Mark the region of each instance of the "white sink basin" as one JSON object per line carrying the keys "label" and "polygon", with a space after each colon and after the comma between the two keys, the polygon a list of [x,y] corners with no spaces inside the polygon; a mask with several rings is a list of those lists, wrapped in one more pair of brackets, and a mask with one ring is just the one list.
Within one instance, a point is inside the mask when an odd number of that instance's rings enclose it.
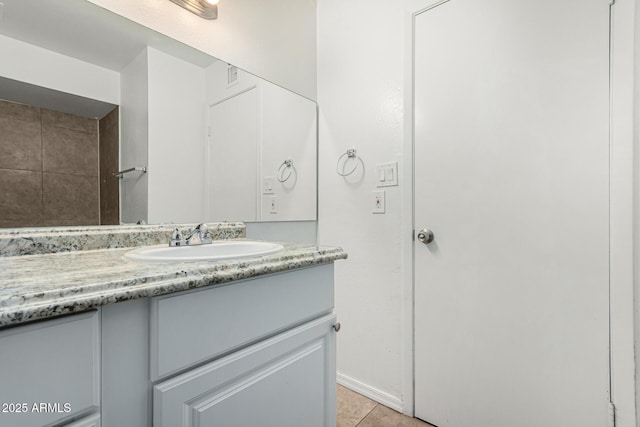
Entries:
{"label": "white sink basin", "polygon": [[178,262],[211,261],[239,258],[245,258],[261,256],[274,253],[282,250],[283,246],[281,244],[269,242],[240,240],[236,241],[231,240],[227,241],[216,241],[210,244],[192,246],[170,247],[167,245],[162,245],[140,248],[127,252],[124,256],[129,259],[147,262]]}

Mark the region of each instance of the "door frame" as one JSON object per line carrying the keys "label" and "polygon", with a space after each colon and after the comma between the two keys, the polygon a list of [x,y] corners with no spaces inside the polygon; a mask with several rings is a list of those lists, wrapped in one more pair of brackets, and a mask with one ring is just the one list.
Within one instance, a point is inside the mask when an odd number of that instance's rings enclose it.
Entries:
{"label": "door frame", "polygon": [[[634,41],[636,2],[640,8],[640,0],[597,0],[612,4],[610,54],[611,59],[610,122],[610,380],[611,401],[615,404],[616,427],[636,427],[636,396],[634,332],[634,218],[638,218],[640,210],[634,203],[634,167]],[[414,81],[414,35],[415,17],[424,11],[451,0],[405,0],[404,25],[404,40],[403,89],[404,107],[403,166],[401,176],[401,218],[403,281],[402,287],[403,301],[401,349],[402,401],[402,413],[413,416],[415,412],[414,379],[414,312],[415,308],[414,289],[414,254],[413,250],[414,216],[414,101],[413,97]]]}

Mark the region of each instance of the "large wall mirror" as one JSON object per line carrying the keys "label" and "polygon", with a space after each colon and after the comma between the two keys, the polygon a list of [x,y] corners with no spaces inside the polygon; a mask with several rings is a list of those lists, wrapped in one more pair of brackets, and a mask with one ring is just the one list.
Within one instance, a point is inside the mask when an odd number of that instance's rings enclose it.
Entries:
{"label": "large wall mirror", "polygon": [[317,108],[314,102],[83,0],[3,0],[0,23],[0,150],[0,227],[15,227],[235,221],[304,221],[316,219],[317,187]]}

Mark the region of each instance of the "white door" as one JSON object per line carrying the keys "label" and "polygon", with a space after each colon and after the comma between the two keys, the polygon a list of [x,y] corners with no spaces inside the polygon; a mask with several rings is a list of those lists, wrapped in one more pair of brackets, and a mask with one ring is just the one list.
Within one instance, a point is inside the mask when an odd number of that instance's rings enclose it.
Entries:
{"label": "white door", "polygon": [[258,189],[260,118],[257,89],[253,88],[211,106],[209,112],[209,146],[208,183],[208,221],[258,221]]}
{"label": "white door", "polygon": [[608,56],[609,1],[603,0],[451,0],[415,16],[415,227],[431,229],[436,237],[430,245],[415,241],[415,380],[416,416],[441,427],[606,427],[609,386],[608,348],[609,228]]}

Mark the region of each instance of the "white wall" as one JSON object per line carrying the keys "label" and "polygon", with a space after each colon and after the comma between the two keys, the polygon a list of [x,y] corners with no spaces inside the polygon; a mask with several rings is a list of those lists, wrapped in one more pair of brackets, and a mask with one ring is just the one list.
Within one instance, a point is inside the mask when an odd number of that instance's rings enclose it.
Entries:
{"label": "white wall", "polygon": [[[411,74],[402,67],[409,63],[407,28],[409,13],[427,5],[428,1],[406,0],[401,2],[320,0],[318,6],[318,102],[320,106],[320,175],[319,244],[341,244],[349,254],[349,259],[336,263],[336,308],[343,328],[338,336],[338,379],[378,400],[412,413],[411,376],[410,332],[411,291],[402,285],[411,277],[411,257],[406,258],[406,248],[410,243],[411,200],[405,188],[387,190],[386,215],[371,215],[371,191],[375,189],[374,174],[375,163],[397,159],[411,159],[410,148],[403,148],[403,106],[410,109],[411,101],[403,98],[403,90]],[[614,401],[619,402],[616,412],[618,425],[635,426],[635,392],[634,388],[633,319],[628,305],[635,292],[635,322],[636,352],[640,354],[640,241],[640,176],[640,115],[640,91],[638,83],[640,75],[640,0],[617,0],[618,13],[613,24],[623,30],[613,35],[622,54],[617,59],[624,81],[618,81],[621,92],[635,90],[635,114],[620,96],[615,100],[623,109],[621,123],[614,125],[614,151],[612,158],[617,175],[612,179],[612,329],[612,391]],[[356,147],[366,166],[366,172],[362,178],[344,179],[335,174],[335,160],[350,146]],[[628,79],[629,38],[635,32],[635,79]],[[625,127],[631,114],[635,122],[634,145],[630,147],[629,136],[623,136],[622,149],[615,141],[628,131]],[[629,185],[630,166],[624,164],[634,152],[635,187]],[[635,252],[629,254],[628,241],[630,222],[633,222]],[[400,164],[401,185],[410,181],[410,172]],[[628,209],[630,193],[636,197],[633,214]],[[633,288],[628,280],[631,263],[634,267]],[[640,385],[640,368],[636,367],[637,389]]]}
{"label": "white wall", "polygon": [[617,0],[613,6],[612,51],[612,110],[610,163],[612,170],[610,186],[610,224],[611,242],[610,246],[611,368],[611,396],[616,408],[616,425],[626,427],[637,426],[636,403],[636,380],[632,379],[637,369],[634,352],[634,259],[637,263],[637,249],[634,250],[634,226],[637,227],[638,215],[637,206],[634,214],[634,191],[636,195],[639,187],[634,183],[633,176],[637,171],[638,164],[634,165],[634,153],[637,149],[637,130],[634,131],[634,120],[637,120],[637,106],[634,112],[634,87],[637,83],[638,68],[634,69],[634,60],[637,61],[638,45],[634,46],[640,20],[634,18],[638,12],[637,8],[638,0]]}
{"label": "white wall", "polygon": [[[120,135],[120,166],[121,170],[148,165],[149,116],[148,75],[148,55],[145,49],[129,64],[122,70],[121,75]],[[141,220],[148,221],[148,187],[149,183],[148,174],[135,172],[125,175],[121,181],[120,193],[121,223],[135,223]]]}
{"label": "white wall", "polygon": [[[273,194],[262,194],[261,221],[293,221],[303,219],[316,219],[316,196],[317,156],[316,105],[311,101],[268,82],[262,82],[261,87],[262,136],[261,157],[261,178],[273,177]],[[287,159],[292,159],[295,172],[281,164]],[[271,198],[275,198],[276,210],[271,210]],[[278,174],[282,180],[289,177],[285,182],[278,182]]]}
{"label": "white wall", "polygon": [[96,4],[184,43],[313,99],[316,94],[316,0],[279,0],[265,1],[243,0],[220,0],[218,19],[210,21],[202,19],[167,0],[88,0]]}
{"label": "white wall", "polygon": [[121,73],[122,86],[121,123],[121,169],[139,166],[147,166],[147,174],[135,172],[125,175],[121,185],[121,222],[134,223],[141,219],[149,223],[181,223],[202,221],[204,208],[204,153],[206,113],[204,98],[204,69],[152,48],[145,48]]}
{"label": "white wall", "polygon": [[[316,218],[316,197],[317,157],[316,104],[312,101],[238,69],[238,81],[232,85],[227,85],[227,63],[219,62],[206,68],[206,91],[207,105],[221,107],[222,103],[241,101],[236,96],[242,97],[257,96],[258,108],[257,115],[259,131],[256,142],[255,155],[257,175],[241,184],[243,191],[234,188],[235,193],[244,198],[258,198],[260,206],[257,215],[252,219],[247,219],[245,214],[245,221],[287,221],[312,220]],[[242,172],[241,160],[245,158],[244,167],[249,166],[254,159],[246,149],[237,153],[238,158],[232,160],[226,165],[212,159],[212,164],[217,163],[216,170],[208,171],[207,180],[219,176],[232,178],[240,172],[244,177],[249,176],[249,171]],[[289,158],[293,160],[296,171],[284,184],[277,181],[277,173],[283,161]],[[272,182],[272,192],[266,195],[262,190],[262,178],[270,177]],[[217,183],[213,182],[206,197],[210,198],[215,191],[219,194],[223,191]],[[271,210],[271,197],[275,197],[276,211]],[[238,212],[247,212],[254,206],[244,202],[247,207]],[[233,150],[243,150],[238,143]],[[289,172],[283,169],[281,172],[285,177]],[[218,133],[213,127],[211,132],[214,136]],[[228,207],[223,212],[232,211]],[[250,107],[244,106],[248,113]],[[258,180],[250,184],[251,179]],[[210,220],[216,219],[214,214]]]}
{"label": "white wall", "polygon": [[[207,221],[228,220],[234,217],[241,221],[256,221],[258,217],[257,205],[259,204],[258,191],[260,136],[260,79],[242,70],[237,69],[237,79],[232,85],[228,84],[228,64],[220,61],[206,68],[205,75],[206,102],[209,112],[207,127],[211,128],[207,144],[207,165],[205,169],[205,216]],[[223,127],[217,127],[214,118],[221,117],[238,109],[243,111],[241,116],[226,119]],[[227,133],[222,144],[212,142],[222,133]],[[243,120],[248,125],[238,129]],[[216,151],[226,153],[223,159]],[[234,204],[228,202],[234,197]],[[231,139],[241,140],[234,143]]]}
{"label": "white wall", "polygon": [[[338,377],[340,381],[398,409],[403,405],[403,274],[410,265],[403,265],[401,221],[401,187],[386,187],[386,215],[372,215],[372,191],[376,189],[374,164],[402,159],[403,139],[403,2],[353,0],[348,2],[337,0],[320,0],[318,4],[318,89],[320,146],[319,171],[319,244],[341,245],[349,254],[348,260],[336,262],[336,309],[343,328],[338,335]],[[364,177],[357,172],[351,178],[341,178],[335,171],[337,158],[353,145],[365,164]]]}
{"label": "white wall", "polygon": [[634,17],[636,25],[635,27],[634,64],[634,122],[633,127],[634,131],[633,158],[634,181],[633,190],[633,270],[634,312],[635,320],[634,324],[635,338],[635,374],[636,396],[636,420],[640,419],[640,364],[638,355],[640,355],[640,218],[640,113],[640,28],[637,23],[640,23],[640,0],[636,0]]}
{"label": "white wall", "polygon": [[0,62],[0,76],[19,81],[117,105],[120,104],[120,76],[117,72],[104,68],[4,36],[0,35],[0,57],[5,59]]}
{"label": "white wall", "polygon": [[227,72],[228,64],[224,62],[220,61],[208,66],[205,71],[206,88],[206,99],[207,105],[211,105],[217,103],[246,90],[252,87],[257,87],[260,83],[261,79],[245,71],[238,69],[237,82],[230,86],[227,83]]}
{"label": "white wall", "polygon": [[148,197],[148,223],[173,222],[199,222],[203,220],[204,210],[204,149],[206,137],[206,116],[204,91],[205,77],[204,69],[151,48],[147,48],[148,54],[148,69],[149,153],[148,174],[149,178]]}
{"label": "white wall", "polygon": [[293,222],[264,222],[246,223],[246,232],[247,238],[251,239],[284,242],[316,244],[317,240],[317,221],[297,221]]}
{"label": "white wall", "polygon": [[260,122],[259,89],[255,87],[209,107],[209,135],[207,147],[208,159],[206,170],[206,195],[207,221],[256,221],[258,214],[258,188],[260,137]]}

